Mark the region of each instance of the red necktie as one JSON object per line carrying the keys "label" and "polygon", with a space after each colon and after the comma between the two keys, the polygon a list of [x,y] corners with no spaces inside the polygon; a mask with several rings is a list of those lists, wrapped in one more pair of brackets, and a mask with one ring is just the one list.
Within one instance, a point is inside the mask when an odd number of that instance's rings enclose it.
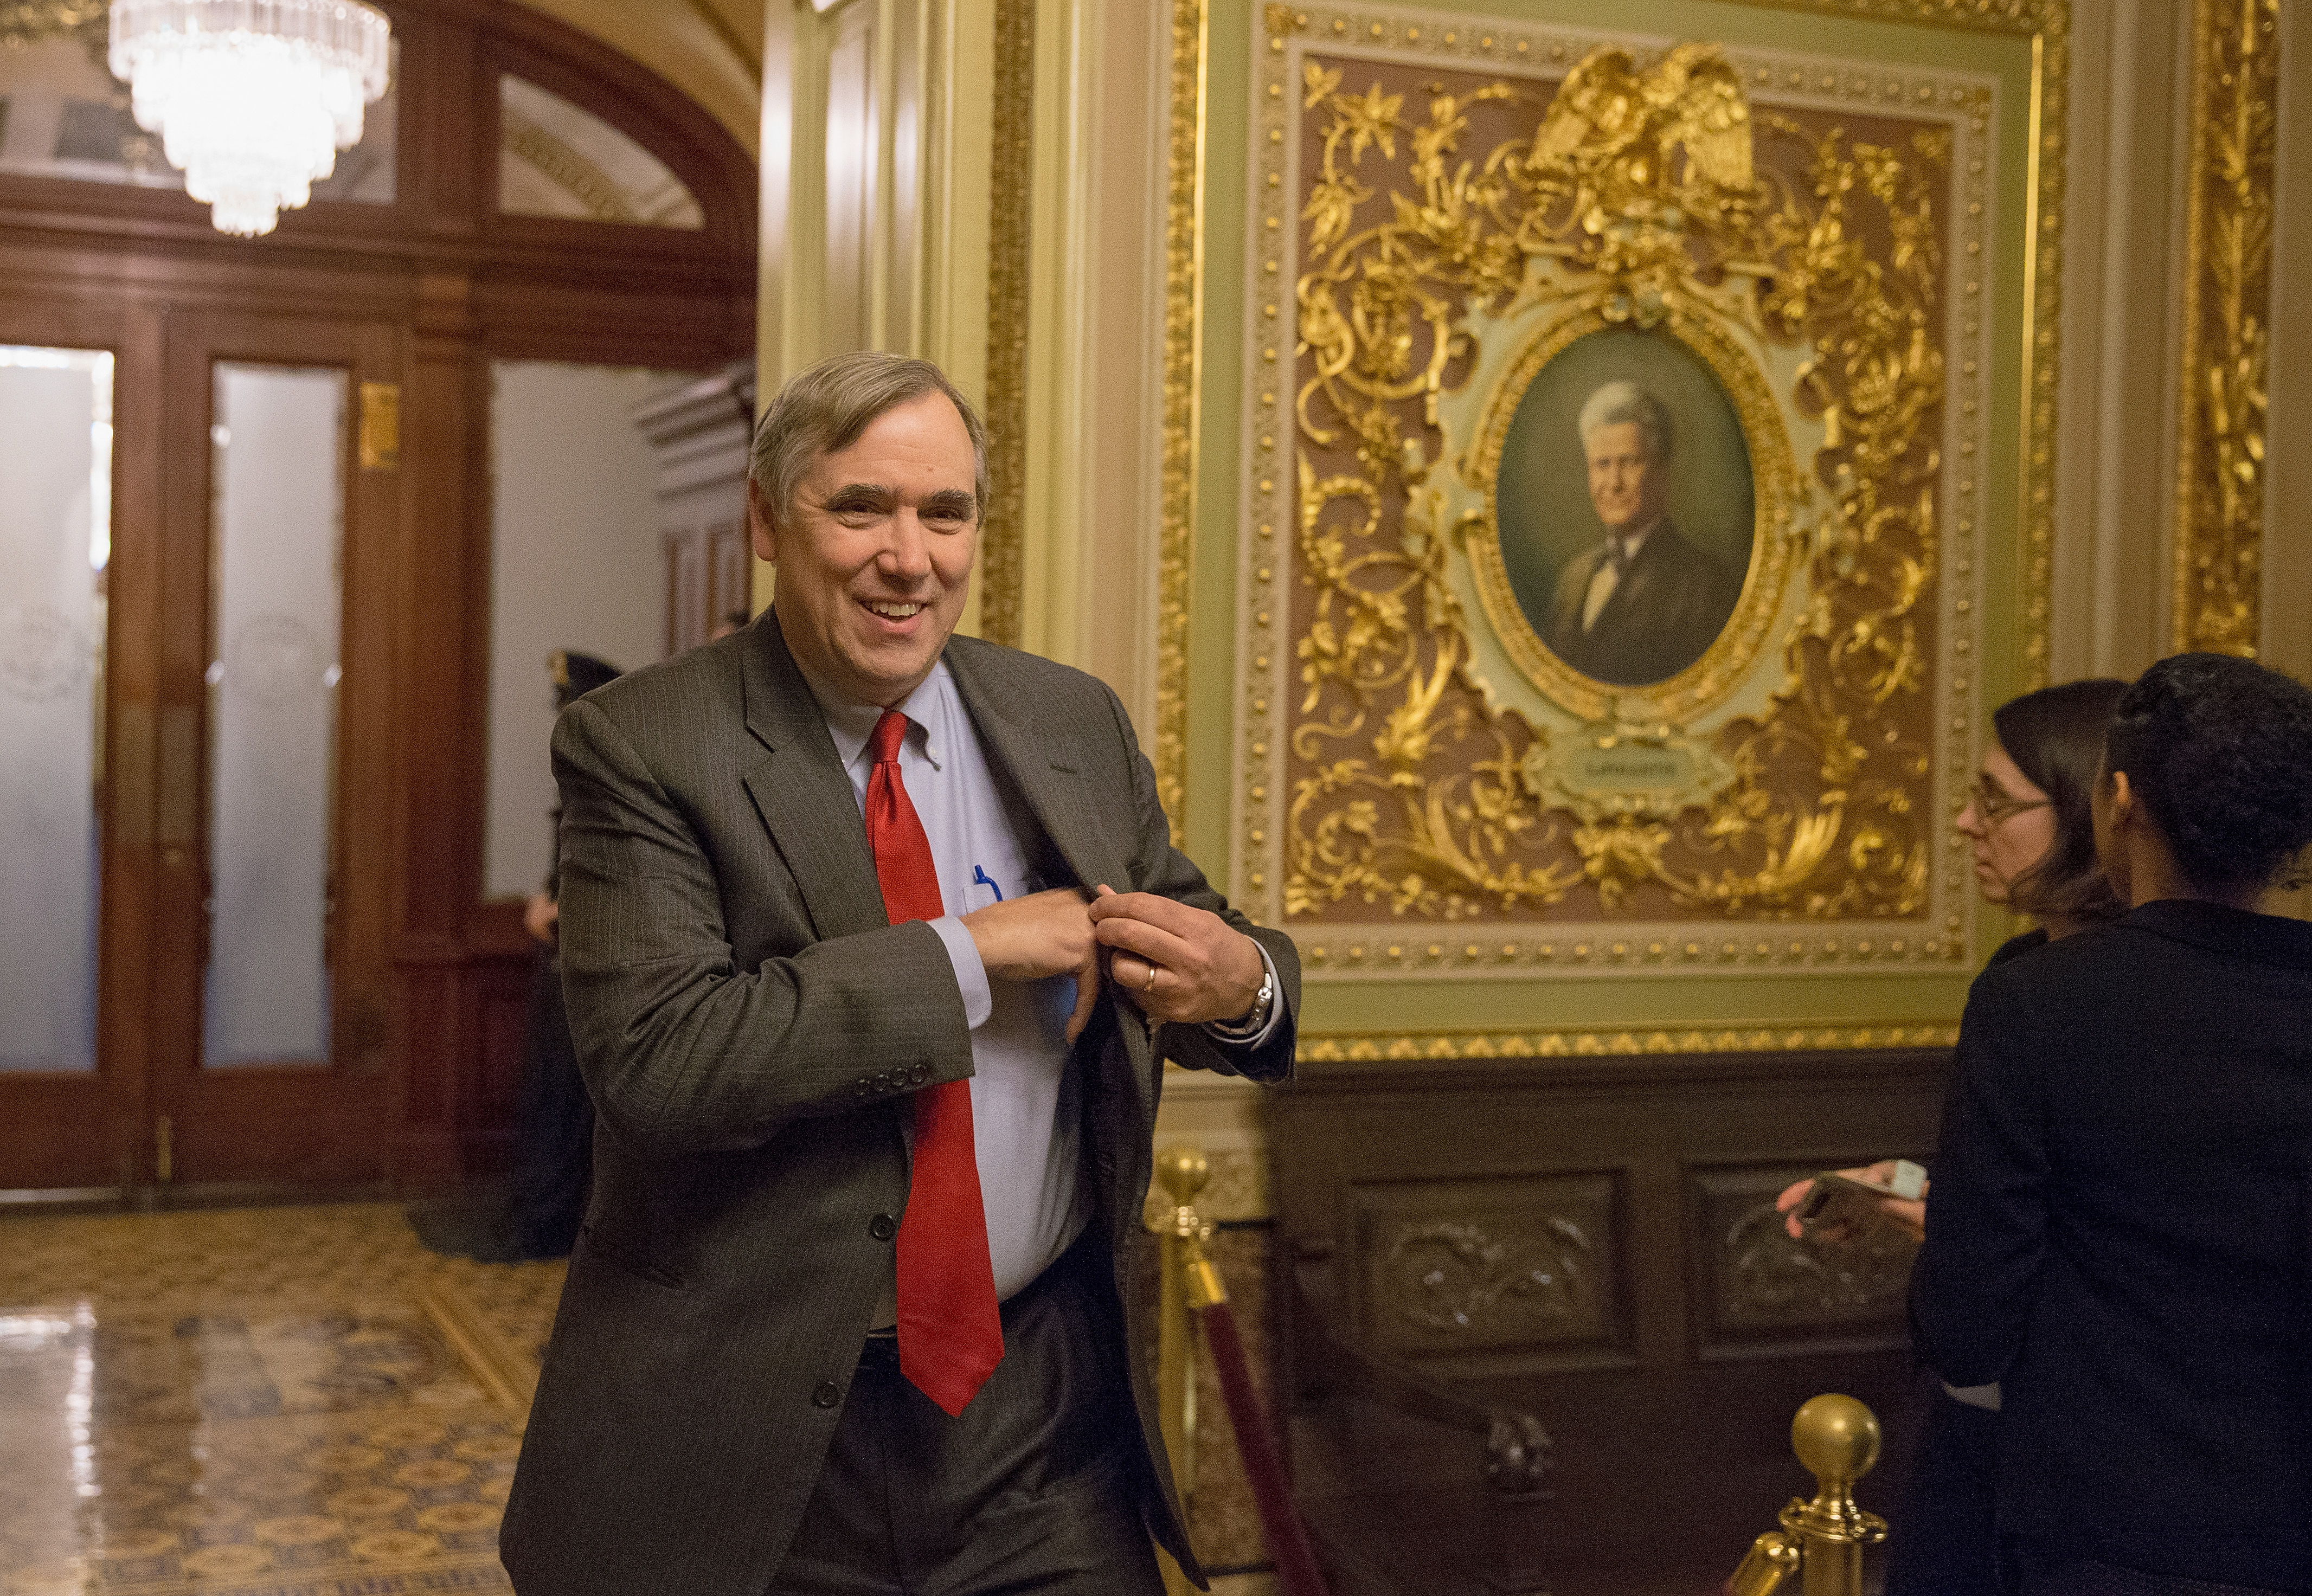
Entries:
{"label": "red necktie", "polygon": [[[897,1240],[898,1352],[904,1375],[952,1417],[959,1414],[1003,1356],[1003,1338],[976,1159],[969,1081],[959,1080],[927,1087],[914,1095],[913,1181]],[[897,755],[908,722],[897,710],[884,711],[869,744],[874,759],[865,800],[865,828],[890,923],[940,918],[945,911],[928,838],[904,787]]]}

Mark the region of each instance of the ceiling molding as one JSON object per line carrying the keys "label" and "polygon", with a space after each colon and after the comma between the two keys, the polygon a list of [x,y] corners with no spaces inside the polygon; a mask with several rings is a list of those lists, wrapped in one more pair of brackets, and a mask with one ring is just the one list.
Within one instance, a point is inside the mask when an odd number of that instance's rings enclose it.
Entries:
{"label": "ceiling molding", "polygon": [[626,0],[519,0],[520,4],[585,33],[650,69],[692,100],[729,132],[752,158],[760,153],[760,19],[757,16],[752,35],[732,14],[736,0],[686,0],[679,5],[638,6]]}

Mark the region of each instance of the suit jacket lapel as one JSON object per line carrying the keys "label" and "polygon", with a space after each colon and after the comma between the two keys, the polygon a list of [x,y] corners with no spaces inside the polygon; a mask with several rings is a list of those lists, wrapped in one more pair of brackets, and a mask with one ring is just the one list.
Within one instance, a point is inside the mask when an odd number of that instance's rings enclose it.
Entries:
{"label": "suit jacket lapel", "polygon": [[1666,517],[1648,536],[1603,606],[1590,633],[1593,637],[1606,635],[1621,625],[1627,612],[1651,604],[1650,590],[1660,582],[1661,567],[1675,533]]}
{"label": "suit jacket lapel", "polygon": [[850,778],[842,766],[819,703],[793,661],[773,614],[751,627],[742,672],[746,728],[766,751],[743,781],[795,884],[819,938],[827,939],[884,927],[889,924]]}
{"label": "suit jacket lapel", "polygon": [[[1103,821],[1079,753],[1013,716],[1017,708],[1004,699],[999,684],[990,680],[989,665],[1001,658],[982,649],[950,645],[945,658],[990,764],[1013,781],[1081,885],[1088,888],[1104,883],[1120,892],[1132,890],[1124,861],[1114,848],[1114,819]],[[1114,794],[1109,802],[1128,801],[1129,794]]]}

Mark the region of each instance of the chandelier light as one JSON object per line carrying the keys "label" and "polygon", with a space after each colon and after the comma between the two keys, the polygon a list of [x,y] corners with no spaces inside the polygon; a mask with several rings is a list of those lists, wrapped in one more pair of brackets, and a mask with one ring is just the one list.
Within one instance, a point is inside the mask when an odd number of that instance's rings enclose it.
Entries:
{"label": "chandelier light", "polygon": [[210,205],[215,228],[241,237],[272,231],[280,209],[304,206],[312,183],[332,173],[336,153],[361,138],[364,106],[383,94],[389,76],[389,24],[383,14],[356,0],[111,0],[109,66],[131,87],[135,118],[140,126],[160,135],[168,161],[184,171],[188,195]]}

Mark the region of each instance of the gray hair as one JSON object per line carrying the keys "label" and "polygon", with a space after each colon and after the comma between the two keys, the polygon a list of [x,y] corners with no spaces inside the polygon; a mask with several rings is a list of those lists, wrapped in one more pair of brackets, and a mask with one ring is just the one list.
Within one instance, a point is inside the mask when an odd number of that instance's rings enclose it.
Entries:
{"label": "gray hair", "polygon": [[767,510],[779,519],[791,513],[799,483],[819,457],[850,448],[880,415],[933,392],[941,394],[955,406],[972,444],[975,467],[975,508],[983,515],[990,495],[985,426],[970,404],[937,366],[927,361],[869,350],[830,356],[793,377],[779,390],[757,422],[750,449],[749,479],[762,493]]}
{"label": "gray hair", "polygon": [[1591,434],[1599,427],[1633,422],[1639,426],[1649,458],[1657,462],[1668,460],[1672,452],[1673,434],[1668,411],[1654,396],[1632,380],[1619,379],[1605,384],[1593,392],[1579,413],[1577,430],[1585,448]]}

